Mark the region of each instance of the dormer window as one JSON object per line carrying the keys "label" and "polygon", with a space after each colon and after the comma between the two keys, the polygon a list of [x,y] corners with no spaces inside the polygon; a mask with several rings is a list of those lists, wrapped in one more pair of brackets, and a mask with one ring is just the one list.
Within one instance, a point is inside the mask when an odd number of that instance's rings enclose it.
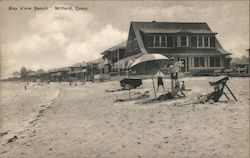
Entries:
{"label": "dormer window", "polygon": [[215,47],[215,37],[210,37],[210,47]]}
{"label": "dormer window", "polygon": [[154,36],[153,39],[154,37],[153,43],[153,47],[166,47],[166,37],[164,36]]}
{"label": "dormer window", "polygon": [[174,43],[174,38],[170,36],[168,36],[167,39],[167,47],[173,47]]}
{"label": "dormer window", "polygon": [[200,35],[200,37],[198,37],[198,45],[199,47],[203,47],[203,39]]}
{"label": "dormer window", "polygon": [[161,47],[166,47],[166,40],[165,36],[161,36]]}
{"label": "dormer window", "polygon": [[[191,47],[196,48],[196,47],[201,48],[207,48],[214,47],[212,43],[215,43],[213,42],[215,37],[204,36],[200,36],[196,37],[192,36],[194,37],[191,37]],[[197,43],[197,44],[194,43],[198,42]]]}
{"label": "dormer window", "polygon": [[196,49],[197,45],[197,37],[191,37],[191,47],[195,47]]}
{"label": "dormer window", "polygon": [[181,46],[183,47],[187,47],[188,45],[188,36],[181,36]]}
{"label": "dormer window", "polygon": [[154,47],[160,47],[160,37],[159,36],[155,36],[154,39]]}
{"label": "dormer window", "polygon": [[215,37],[207,36],[198,36],[192,35],[189,37],[190,36],[179,35],[181,36],[165,35],[165,37],[162,33],[162,35],[149,35],[146,39],[147,46],[152,48],[168,48],[179,47],[183,47],[202,48],[208,48],[215,47]]}
{"label": "dormer window", "polygon": [[204,47],[209,47],[209,37],[204,37]]}

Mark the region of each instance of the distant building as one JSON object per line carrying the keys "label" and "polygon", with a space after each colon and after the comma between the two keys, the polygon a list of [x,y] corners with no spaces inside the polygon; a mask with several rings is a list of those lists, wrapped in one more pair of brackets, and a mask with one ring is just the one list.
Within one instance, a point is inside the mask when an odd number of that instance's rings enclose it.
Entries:
{"label": "distant building", "polygon": [[36,72],[32,71],[31,71],[27,73],[27,75],[26,79],[29,80],[34,81],[36,78]]}
{"label": "distant building", "polygon": [[107,64],[105,61],[105,66],[103,63],[102,66],[102,74],[108,74],[112,72],[113,71],[112,68],[113,67],[115,63],[124,58],[126,45],[127,43],[127,41],[125,41],[123,42],[118,44],[108,49],[101,53],[103,57],[102,57],[106,62],[107,60]]}
{"label": "distant building", "polygon": [[235,58],[231,61],[230,66],[233,70],[235,72],[239,74],[239,75],[242,74],[244,76],[248,76],[249,74],[250,65],[249,61],[249,57],[247,58],[248,57],[243,57],[241,58]]}
{"label": "distant building", "polygon": [[173,22],[156,22],[131,22],[127,43],[124,56],[125,57],[133,56],[133,55],[141,53],[159,53],[164,55],[176,61],[182,61],[184,65],[181,70],[181,72],[194,74],[197,73],[210,73],[218,69],[224,69],[226,60],[230,59],[226,56],[232,55],[223,48],[216,37],[216,33],[212,31],[209,27],[207,23],[195,23]]}
{"label": "distant building", "polygon": [[69,74],[70,68],[68,67],[62,67],[60,68],[59,68],[48,70],[50,81],[65,81],[69,80]]}
{"label": "distant building", "polygon": [[82,63],[77,63],[73,65],[68,67],[69,70],[68,73],[69,80],[76,80],[78,79],[85,80],[85,78],[87,75],[87,63],[85,62],[80,62]]}
{"label": "distant building", "polygon": [[[103,68],[105,64],[103,64],[105,60],[101,58],[100,58],[87,62],[87,67],[88,67],[87,71],[88,79],[86,80],[94,81],[94,79],[95,75],[100,74],[102,73],[103,69]],[[99,66],[102,65],[101,67]]]}
{"label": "distant building", "polygon": [[118,44],[108,49],[101,53],[103,55],[103,59],[107,59],[110,64],[112,65],[118,61],[124,58],[126,45],[127,43],[127,41],[125,41],[123,42]]}

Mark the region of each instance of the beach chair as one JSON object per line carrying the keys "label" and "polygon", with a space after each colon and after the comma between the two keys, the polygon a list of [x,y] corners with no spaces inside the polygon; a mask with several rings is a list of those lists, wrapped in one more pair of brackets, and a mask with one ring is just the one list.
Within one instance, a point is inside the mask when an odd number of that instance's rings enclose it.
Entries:
{"label": "beach chair", "polygon": [[215,91],[211,93],[207,96],[209,100],[210,99],[211,99],[215,101],[216,103],[220,98],[223,94],[224,94],[227,99],[230,100],[230,99],[226,93],[224,91],[224,87],[226,87],[229,92],[233,97],[235,100],[236,102],[237,100],[235,96],[228,86],[227,83],[227,82],[229,79],[229,77],[227,76],[220,76],[218,77],[213,79],[209,81],[210,85],[213,86],[214,86]]}

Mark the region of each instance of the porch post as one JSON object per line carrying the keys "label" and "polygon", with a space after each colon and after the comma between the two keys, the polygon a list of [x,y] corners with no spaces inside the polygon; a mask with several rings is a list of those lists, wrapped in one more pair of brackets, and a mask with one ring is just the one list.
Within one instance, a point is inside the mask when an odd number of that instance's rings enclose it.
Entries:
{"label": "porch post", "polygon": [[118,57],[118,62],[120,60],[120,56],[119,52],[120,54],[119,48],[117,51],[118,55],[117,53]]}

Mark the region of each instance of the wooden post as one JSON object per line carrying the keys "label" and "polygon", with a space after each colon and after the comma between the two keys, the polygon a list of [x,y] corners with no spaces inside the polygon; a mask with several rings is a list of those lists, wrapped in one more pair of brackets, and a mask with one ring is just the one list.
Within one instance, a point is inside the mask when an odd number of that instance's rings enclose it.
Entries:
{"label": "wooden post", "polygon": [[130,78],[130,70],[128,68],[128,74],[129,84],[129,99],[131,99],[131,92],[130,91],[131,91]]}
{"label": "wooden post", "polygon": [[174,79],[171,79],[171,92],[173,92],[174,86]]}
{"label": "wooden post", "polygon": [[94,82],[94,78],[93,67],[93,62],[91,65],[91,76],[92,84]]}
{"label": "wooden post", "polygon": [[156,95],[155,86],[153,78],[153,74],[152,76],[152,80],[154,92],[155,98],[156,100]]}
{"label": "wooden post", "polygon": [[117,50],[118,62],[120,59],[120,53],[119,49]]}

